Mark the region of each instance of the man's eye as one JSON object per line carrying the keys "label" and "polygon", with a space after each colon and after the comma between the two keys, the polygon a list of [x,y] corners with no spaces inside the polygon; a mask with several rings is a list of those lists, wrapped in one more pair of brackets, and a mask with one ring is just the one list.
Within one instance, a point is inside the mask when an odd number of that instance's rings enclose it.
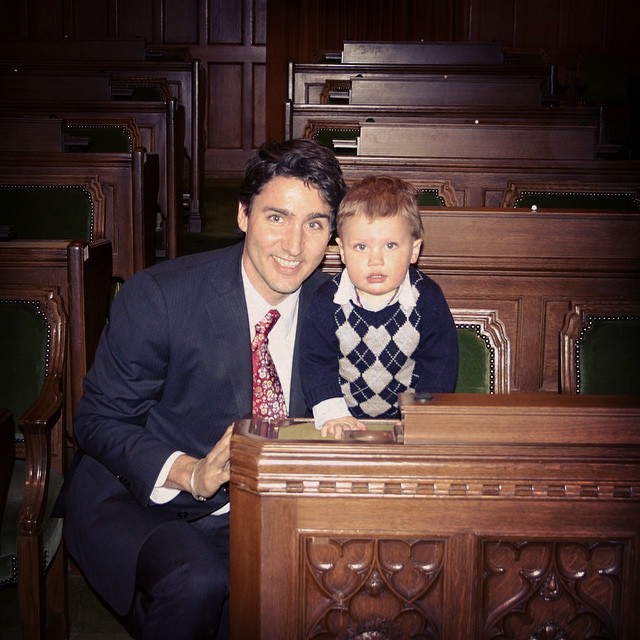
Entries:
{"label": "man's eye", "polygon": [[322,222],[318,220],[313,220],[308,223],[308,227],[313,230],[320,230],[324,229],[324,226]]}
{"label": "man's eye", "polygon": [[269,216],[269,220],[273,221],[274,222],[279,222],[282,220],[282,216],[279,214],[273,214]]}

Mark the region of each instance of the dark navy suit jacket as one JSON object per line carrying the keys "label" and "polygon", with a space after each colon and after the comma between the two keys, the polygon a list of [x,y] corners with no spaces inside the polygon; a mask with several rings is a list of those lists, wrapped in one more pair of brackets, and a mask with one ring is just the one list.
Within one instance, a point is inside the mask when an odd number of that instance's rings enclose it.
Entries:
{"label": "dark navy suit jacket", "polygon": [[[241,276],[242,243],[225,249],[185,257],[155,266],[130,278],[115,298],[107,326],[100,341],[94,364],[86,377],[84,391],[74,421],[75,435],[83,454],[67,481],[61,510],[65,517],[65,539],[69,551],[93,586],[118,613],[127,613],[132,601],[138,552],[145,539],[160,525],[178,518],[193,519],[214,511],[229,500],[225,488],[207,502],[197,502],[186,492],[162,506],[148,500],[163,463],[176,449],[203,458],[234,420],[250,415],[252,382],[249,324]],[[298,335],[294,352],[290,408],[290,416],[308,415],[299,378]],[[298,314],[303,314],[317,286],[327,278],[317,271],[303,284]]]}

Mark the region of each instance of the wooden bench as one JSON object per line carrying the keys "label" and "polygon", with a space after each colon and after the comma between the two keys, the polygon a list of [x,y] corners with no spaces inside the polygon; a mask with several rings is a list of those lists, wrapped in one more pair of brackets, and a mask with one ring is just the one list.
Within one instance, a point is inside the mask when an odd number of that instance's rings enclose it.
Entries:
{"label": "wooden bench", "polygon": [[593,125],[573,125],[502,123],[489,123],[481,122],[468,124],[412,122],[374,123],[360,122],[356,150],[358,156],[373,157],[402,157],[439,159],[450,158],[454,159],[481,158],[526,160],[590,160],[596,158],[597,127]]}
{"label": "wooden bench", "polygon": [[73,416],[82,392],[83,378],[93,362],[98,340],[106,322],[111,289],[112,263],[111,241],[105,240],[90,243],[85,240],[34,240],[30,241],[10,240],[0,242],[0,279],[3,284],[32,285],[58,287],[68,320],[68,328],[66,386],[66,431],[71,442],[73,435]]}
{"label": "wooden bench", "polygon": [[493,75],[485,73],[452,73],[452,69],[426,76],[420,75],[400,77],[390,76],[385,78],[351,77],[348,98],[349,104],[442,105],[509,106],[535,107],[541,105],[546,77],[542,78],[525,74],[504,74],[499,72]]}
{"label": "wooden bench", "polygon": [[551,190],[590,190],[602,192],[612,192],[637,193],[640,183],[640,161],[570,160],[563,161],[544,159],[526,160],[473,158],[469,159],[444,158],[436,159],[380,157],[381,158],[341,156],[340,163],[348,184],[369,174],[390,174],[406,179],[422,190],[429,188],[452,193],[455,206],[463,207],[481,207],[496,208],[501,206],[507,194],[515,188],[530,188],[533,184]]}
{"label": "wooden bench", "polygon": [[418,122],[451,124],[452,123],[470,124],[479,123],[512,123],[558,125],[599,125],[599,110],[595,108],[581,107],[561,107],[557,108],[539,107],[532,108],[518,107],[504,107],[399,105],[303,104],[286,104],[285,138],[312,137],[312,133],[322,128],[356,127],[361,122]]}
{"label": "wooden bench", "polygon": [[338,64],[300,63],[290,62],[288,73],[288,100],[294,104],[317,104],[333,100],[355,104],[373,104],[501,106],[516,106],[529,107],[540,106],[542,99],[549,91],[549,73],[545,67],[522,67],[479,65],[431,65]]}
{"label": "wooden bench", "polygon": [[[0,149],[10,152],[34,152],[60,150],[82,146],[82,142],[74,145],[72,131],[74,127],[124,126],[123,118],[129,120],[126,126],[130,133],[132,146],[142,146],[151,154],[158,155],[158,204],[163,221],[164,238],[161,244],[161,256],[172,258],[179,255],[184,223],[181,202],[183,151],[181,141],[184,137],[184,111],[175,98],[170,98],[165,102],[95,102],[33,103],[29,102],[0,105],[0,128],[4,127],[6,138],[0,138]],[[63,137],[61,144],[55,142],[55,123],[59,123]]]}
{"label": "wooden bench", "polygon": [[[76,57],[70,60],[28,59],[0,61],[0,76],[18,74],[23,77],[45,73],[54,77],[104,75],[111,77],[111,83],[121,87],[125,80],[150,80],[165,81],[171,96],[176,99],[184,111],[184,156],[187,162],[187,168],[183,173],[188,179],[182,194],[189,207],[189,230],[201,231],[201,210],[204,192],[204,170],[206,87],[206,75],[200,59],[185,61],[162,59],[114,59],[108,56],[103,59]],[[80,93],[68,99],[77,99]]]}
{"label": "wooden bench", "polygon": [[144,40],[139,38],[97,39],[63,39],[47,38],[29,39],[18,38],[14,39],[3,39],[0,43],[0,59],[8,59],[23,60],[27,59],[54,60],[67,60],[85,59],[100,60],[104,59],[123,60],[144,60],[146,56],[146,45]]}
{"label": "wooden bench", "polygon": [[[418,266],[441,285],[451,309],[479,309],[494,313],[503,325],[511,356],[510,391],[559,392],[559,338],[565,316],[573,301],[597,301],[635,297],[640,289],[640,217],[639,213],[559,211],[536,215],[527,211],[503,209],[423,208],[424,243]],[[342,267],[336,247],[330,245],[321,268],[336,274]]]}
{"label": "wooden bench", "polygon": [[560,208],[565,209],[580,209],[640,211],[640,184],[634,188],[612,185],[584,185],[573,183],[553,183],[541,184],[521,182],[517,184],[512,183],[505,193],[501,205],[505,207],[524,208],[540,213]]}
{"label": "wooden bench", "polygon": [[71,76],[59,77],[43,75],[35,77],[7,74],[2,74],[0,80],[2,101],[23,100],[30,100],[65,101],[70,99],[105,100],[110,100],[112,96],[111,79],[107,76],[96,75],[88,76]]}
{"label": "wooden bench", "polygon": [[342,57],[342,64],[365,63],[439,65],[500,65],[504,62],[502,49],[498,43],[466,42],[398,42],[376,41],[357,41],[347,40],[343,42]]}
{"label": "wooden bench", "polygon": [[[2,154],[0,158],[0,224],[15,225],[17,240],[82,238],[93,242],[107,238],[112,244],[114,277],[124,279],[155,262],[154,249],[158,174],[157,157],[139,148],[131,154],[55,153]],[[69,192],[81,201],[74,204],[74,220],[69,219]]]}

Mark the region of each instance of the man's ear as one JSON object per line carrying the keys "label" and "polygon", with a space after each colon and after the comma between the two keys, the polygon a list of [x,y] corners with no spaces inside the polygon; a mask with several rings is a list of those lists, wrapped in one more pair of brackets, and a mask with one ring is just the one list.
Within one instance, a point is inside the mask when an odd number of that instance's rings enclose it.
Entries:
{"label": "man's ear", "polygon": [[414,264],[416,263],[419,257],[422,243],[422,239],[418,239],[413,242],[413,244],[411,258],[411,263]]}
{"label": "man's ear", "polygon": [[340,257],[343,264],[345,263],[344,253],[344,249],[342,241],[339,237],[336,237],[336,243],[339,249]]}
{"label": "man's ear", "polygon": [[246,233],[248,224],[248,215],[247,208],[243,203],[238,203],[237,224],[241,231]]}

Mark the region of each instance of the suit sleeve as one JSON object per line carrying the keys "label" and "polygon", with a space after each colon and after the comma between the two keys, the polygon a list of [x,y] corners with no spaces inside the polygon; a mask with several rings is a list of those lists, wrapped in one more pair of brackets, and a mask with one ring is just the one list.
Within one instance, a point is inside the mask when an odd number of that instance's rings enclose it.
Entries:
{"label": "suit sleeve", "polygon": [[109,320],[99,343],[94,364],[86,377],[83,397],[80,401],[74,422],[74,430],[80,448],[89,455],[99,460],[116,475],[128,478],[131,490],[142,503],[146,502],[163,465],[175,448],[159,439],[145,427],[148,415],[161,398],[169,360],[168,320],[163,295],[152,278],[145,273],[140,273],[129,280],[114,299]]}

